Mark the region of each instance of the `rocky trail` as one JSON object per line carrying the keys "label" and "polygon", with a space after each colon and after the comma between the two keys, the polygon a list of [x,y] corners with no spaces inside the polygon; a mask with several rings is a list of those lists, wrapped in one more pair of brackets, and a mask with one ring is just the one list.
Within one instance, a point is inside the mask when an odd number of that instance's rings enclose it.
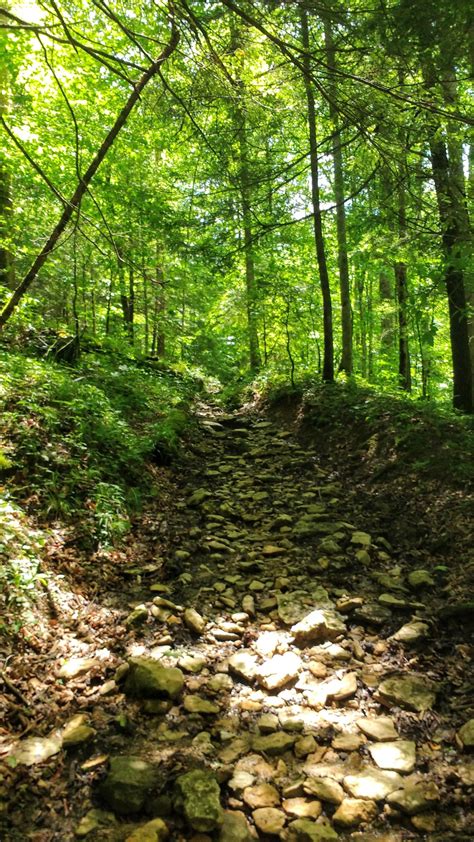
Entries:
{"label": "rocky trail", "polygon": [[300,443],[292,428],[251,412],[228,415],[201,406],[197,431],[183,466],[156,470],[169,502],[148,513],[124,552],[95,563],[62,553],[63,584],[50,586],[51,617],[18,651],[11,653],[3,673],[1,756],[2,840],[41,842],[84,839],[96,842],[159,842],[163,839],[230,842],[282,839],[290,842],[440,840],[473,840],[474,726],[469,659],[473,653],[462,621],[440,626],[436,620],[444,595],[433,568],[414,564],[369,522],[349,500],[344,480],[320,461],[317,448]]}

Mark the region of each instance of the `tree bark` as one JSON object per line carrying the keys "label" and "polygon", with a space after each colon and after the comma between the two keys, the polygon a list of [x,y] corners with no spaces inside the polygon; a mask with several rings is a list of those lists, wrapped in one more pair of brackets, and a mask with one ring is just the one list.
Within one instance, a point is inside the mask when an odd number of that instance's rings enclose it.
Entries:
{"label": "tree bark", "polygon": [[[336,205],[336,220],[338,251],[338,263],[341,310],[342,345],[342,356],[339,370],[350,376],[353,370],[353,328],[346,225],[344,173],[339,117],[335,104],[337,97],[336,77],[331,77],[331,96],[329,102],[329,108],[333,129],[333,143],[332,152],[334,172],[334,194]],[[336,53],[330,21],[325,18],[324,25],[327,62],[330,69],[336,69]]]}
{"label": "tree bark", "polygon": [[243,227],[244,241],[246,287],[246,300],[249,343],[249,356],[250,368],[252,372],[258,372],[261,366],[261,359],[258,332],[258,290],[256,278],[253,245],[251,202],[251,194],[248,153],[245,106],[243,100],[242,89],[243,83],[238,82],[239,92],[238,96],[239,100],[236,114],[240,161],[240,187]]}
{"label": "tree bark", "polygon": [[304,68],[303,76],[306,96],[309,138],[313,229],[323,305],[323,330],[324,348],[322,377],[324,381],[330,382],[334,381],[334,349],[333,338],[332,305],[323,231],[320,196],[318,147],[316,125],[316,115],[315,100],[311,80],[309,32],[307,10],[302,6],[300,10],[301,33],[302,45],[304,52],[303,64]]}
{"label": "tree bark", "polygon": [[26,274],[15,290],[0,314],[0,330],[2,329],[33,282],[49,256],[57,247],[61,237],[78,208],[94,176],[124,125],[146,86],[158,72],[161,66],[177,47],[179,40],[179,33],[173,20],[170,40],[156,61],[152,63],[136,84],[126,103],[117,117],[113,126],[106,136],[63,211],[51,234]]}

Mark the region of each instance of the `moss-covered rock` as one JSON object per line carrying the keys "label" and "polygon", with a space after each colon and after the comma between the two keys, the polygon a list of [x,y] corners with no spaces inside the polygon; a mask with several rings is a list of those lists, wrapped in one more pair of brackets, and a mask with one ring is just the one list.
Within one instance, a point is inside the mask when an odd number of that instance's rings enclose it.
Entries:
{"label": "moss-covered rock", "polygon": [[178,777],[175,784],[175,806],[178,812],[182,812],[188,823],[193,830],[204,833],[215,830],[223,824],[224,814],[220,801],[220,788],[213,774],[209,771],[195,769]]}
{"label": "moss-covered rock", "polygon": [[139,812],[143,807],[148,795],[153,789],[157,780],[157,771],[155,767],[138,757],[134,756],[119,756],[111,759],[109,772],[99,786],[99,795],[109,808],[119,815],[125,815]]}
{"label": "moss-covered rock", "polygon": [[163,667],[159,662],[151,658],[140,657],[132,659],[129,663],[130,668],[127,674],[125,685],[125,694],[138,698],[148,699],[152,698],[173,699],[178,697],[184,686],[184,674],[177,668]]}

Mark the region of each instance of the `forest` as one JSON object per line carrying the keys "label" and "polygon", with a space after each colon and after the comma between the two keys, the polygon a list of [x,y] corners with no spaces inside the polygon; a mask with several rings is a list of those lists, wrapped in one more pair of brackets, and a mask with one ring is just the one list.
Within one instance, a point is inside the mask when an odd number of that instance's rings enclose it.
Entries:
{"label": "forest", "polygon": [[474,603],[474,266],[472,226],[474,203],[474,13],[467,0],[4,0],[0,9],[0,837],[8,842],[164,842],[272,842],[407,842],[468,842],[474,838],[474,685],[472,679]]}

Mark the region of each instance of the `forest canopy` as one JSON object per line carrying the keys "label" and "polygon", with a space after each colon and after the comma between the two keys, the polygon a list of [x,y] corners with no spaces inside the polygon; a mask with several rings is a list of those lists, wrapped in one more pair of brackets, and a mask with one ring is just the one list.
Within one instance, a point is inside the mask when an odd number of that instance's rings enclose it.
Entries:
{"label": "forest canopy", "polygon": [[0,12],[1,65],[0,228],[0,326],[5,337],[25,345],[64,343],[73,357],[86,347],[200,369],[225,383],[266,372],[292,382],[309,374],[329,382],[342,375],[432,399],[452,395],[455,408],[471,414],[474,407],[474,295],[471,224],[473,190],[472,115],[473,18],[465,1],[411,0],[265,2],[192,0],[124,2],[53,0],[46,2],[7,2]]}

